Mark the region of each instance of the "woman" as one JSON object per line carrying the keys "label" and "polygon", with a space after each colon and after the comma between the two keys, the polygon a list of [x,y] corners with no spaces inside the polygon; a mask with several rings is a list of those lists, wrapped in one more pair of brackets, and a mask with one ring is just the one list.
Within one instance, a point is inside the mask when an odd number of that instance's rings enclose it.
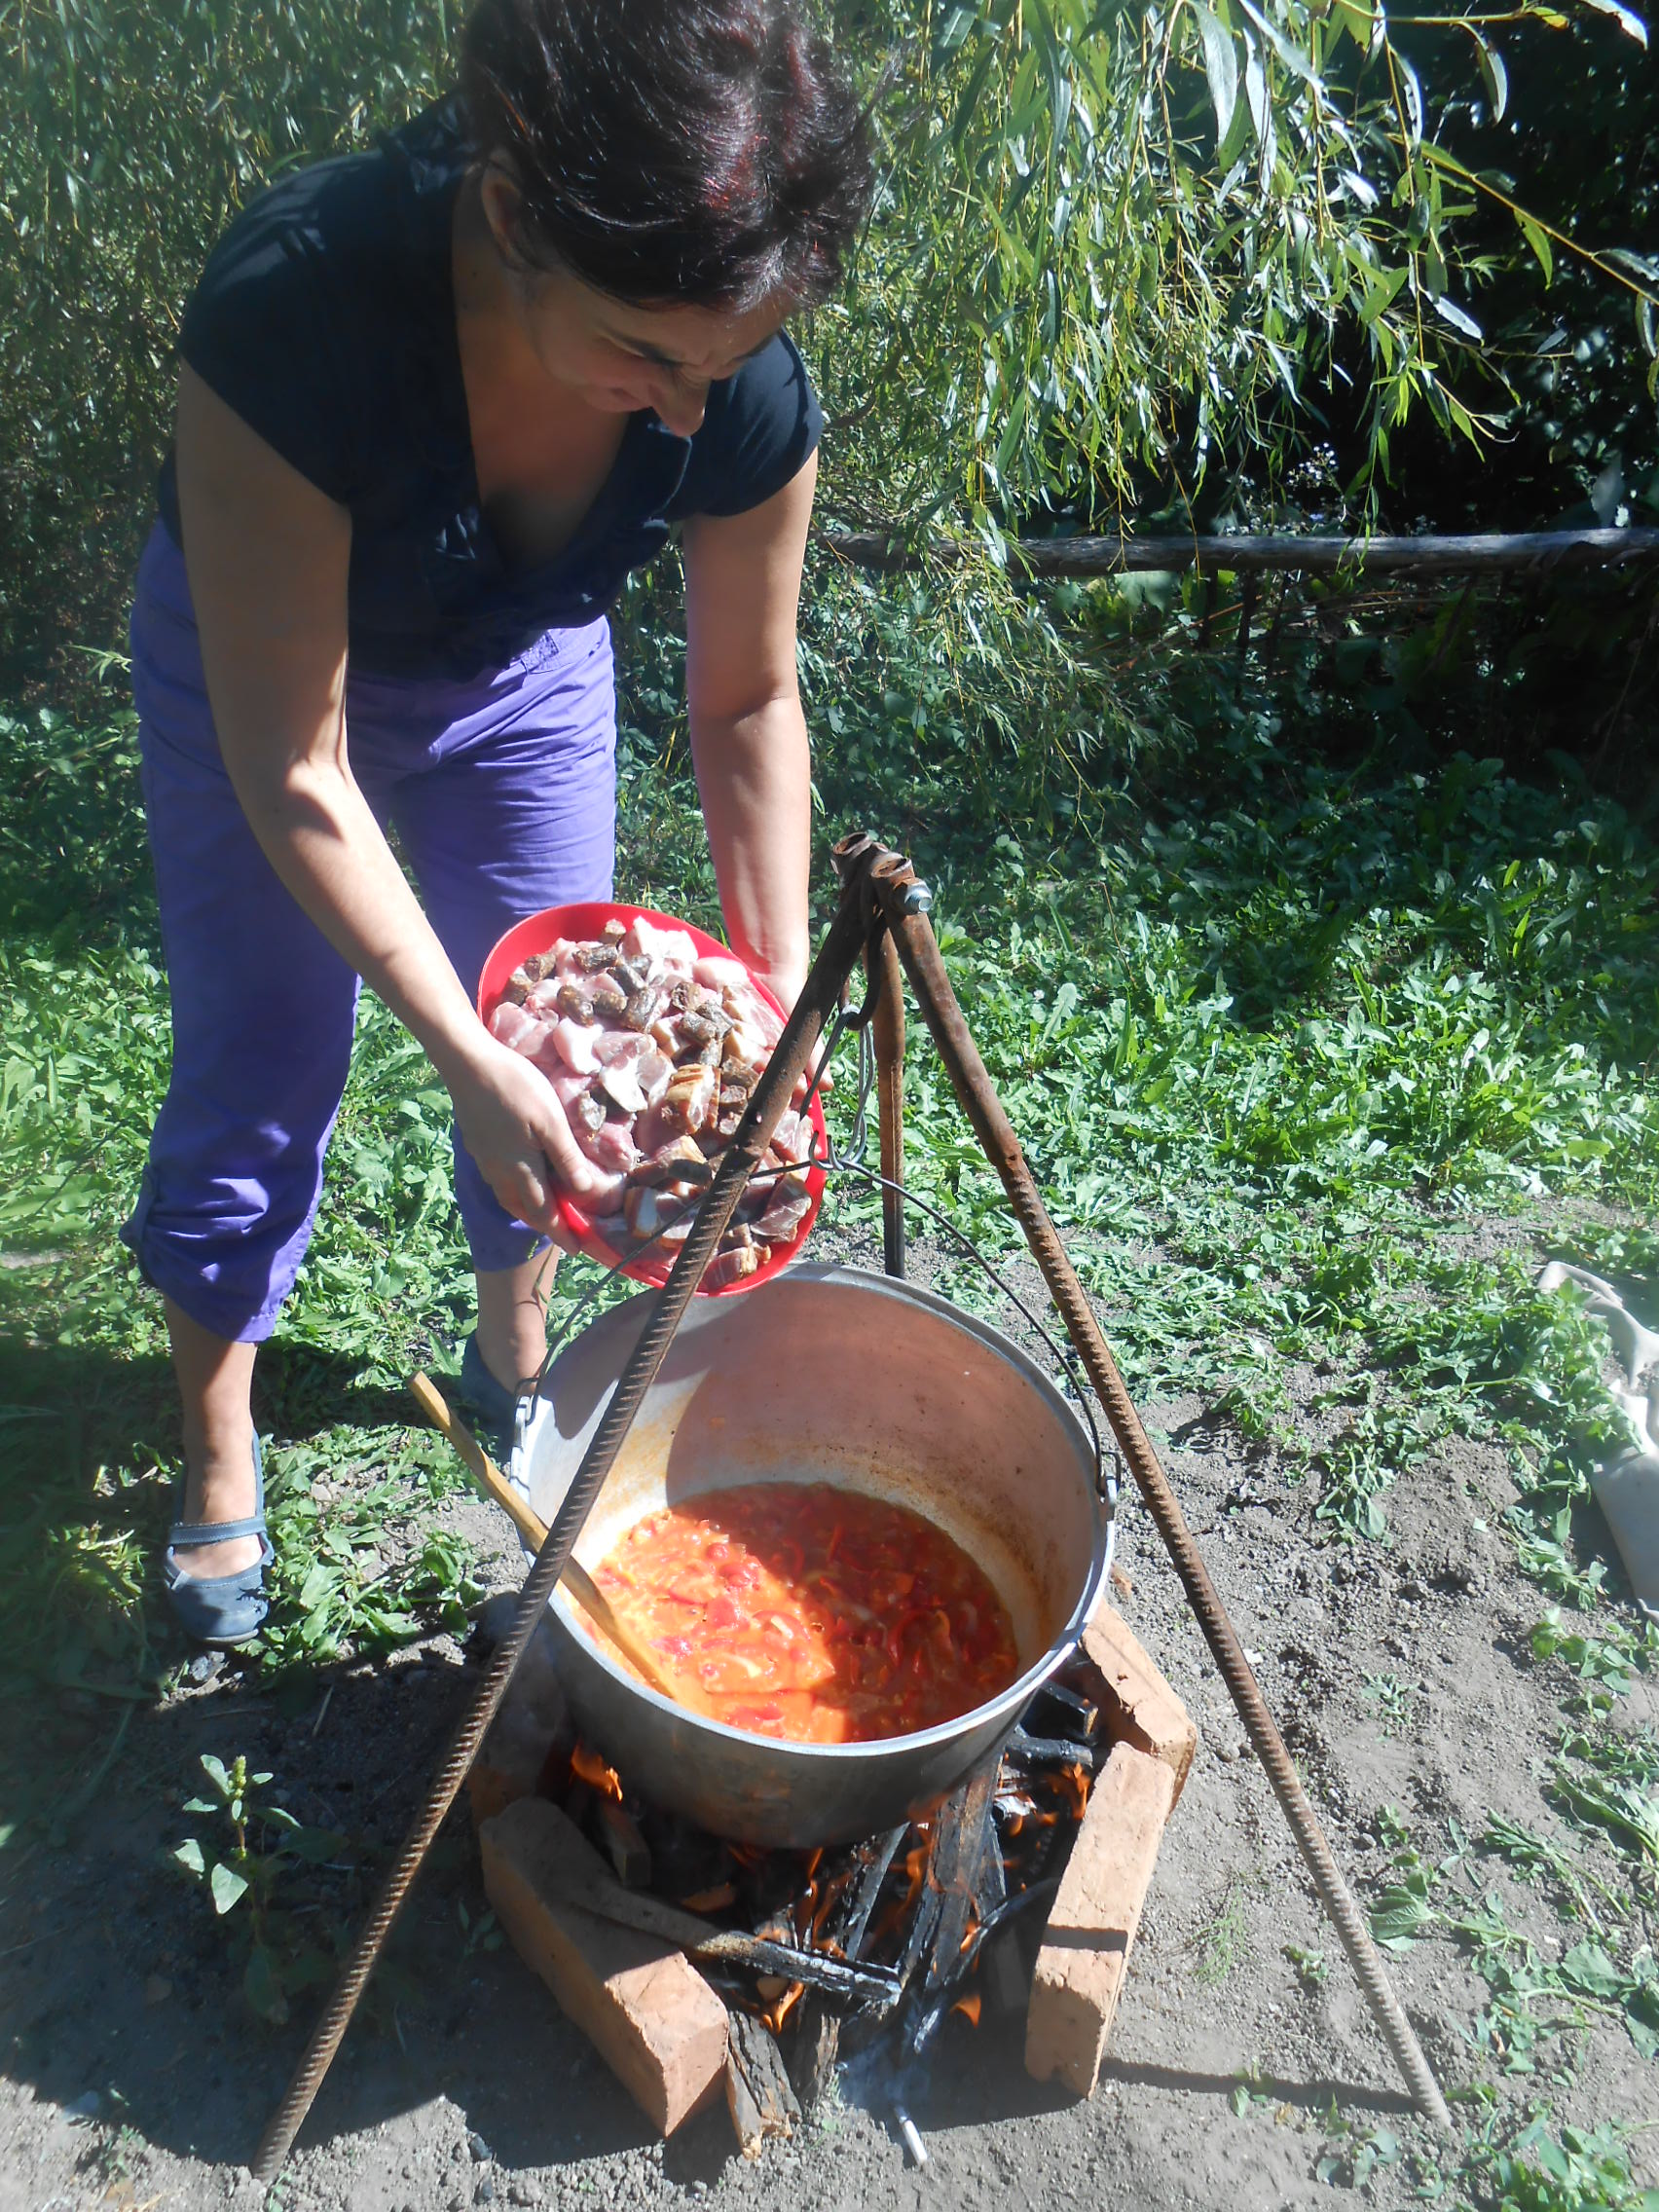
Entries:
{"label": "woman", "polygon": [[[536,1288],[555,1183],[580,1196],[590,1174],[544,1079],[477,1022],[472,996],[487,949],[509,923],[545,905],[611,893],[614,708],[607,606],[677,521],[684,528],[689,730],[729,939],[789,1004],[807,967],[808,747],[795,682],[795,615],[821,422],[786,317],[832,290],[867,203],[870,167],[862,112],[793,0],[481,0],[463,32],[460,93],[365,155],[297,172],[264,194],[220,241],[183,321],[176,432],[131,621],[145,796],[173,1007],[174,1068],[127,1239],[164,1299],[184,1416],[183,1499],[166,1556],[169,1600],[188,1632],[222,1644],[253,1636],[265,1615],[263,1482],[248,1400],[256,1345],[271,1333],[305,1249],[346,1071],[359,977],[424,1045],[454,1098],[458,1198],[477,1274],[478,1321],[462,1369],[472,1398],[497,1415],[545,1352]],[[422,888],[419,903],[386,839],[389,824]]]}

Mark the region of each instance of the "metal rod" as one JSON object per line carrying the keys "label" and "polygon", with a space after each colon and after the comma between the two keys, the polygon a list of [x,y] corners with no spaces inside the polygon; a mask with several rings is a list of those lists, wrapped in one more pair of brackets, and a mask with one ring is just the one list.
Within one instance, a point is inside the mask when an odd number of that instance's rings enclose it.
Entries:
{"label": "metal rod", "polygon": [[1448,2107],[1338,1865],[1169,1483],[1142,1424],[962,1015],[909,864],[890,851],[871,856],[867,839],[847,840],[854,865],[868,873],[903,966],[964,1110],[996,1171],[1166,1548],[1224,1679],[1372,2010],[1419,2110],[1449,2133],[1453,2124]]}
{"label": "metal rod", "polygon": [[889,931],[882,930],[874,942],[866,941],[866,967],[872,985],[879,976],[880,988],[871,1018],[876,1066],[883,1219],[884,1269],[888,1276],[903,1279],[906,1272],[906,1236],[903,1193],[903,1063],[905,1045],[903,974],[897,950]]}
{"label": "metal rod", "polygon": [[[1633,566],[1659,560],[1659,529],[1641,527],[1503,534],[1349,536],[1285,534],[1158,536],[1081,535],[1010,541],[1010,573],[1046,578],[1135,571],[1306,571],[1310,573],[1436,574]],[[979,543],[936,534],[919,543],[892,531],[846,532],[826,529],[818,535],[827,549],[859,566],[881,572],[920,569],[932,560],[957,566],[983,555]]]}
{"label": "metal rod", "polygon": [[254,2157],[253,2175],[268,2184],[281,2165],[333,2059],[404,1898],[460,1788],[645,1395],[666,1355],[677,1328],[859,960],[866,929],[866,864],[853,864],[835,915],[795,1005],[650,1314],[563,1503],[522,1587],[515,1620],[462,1718]]}

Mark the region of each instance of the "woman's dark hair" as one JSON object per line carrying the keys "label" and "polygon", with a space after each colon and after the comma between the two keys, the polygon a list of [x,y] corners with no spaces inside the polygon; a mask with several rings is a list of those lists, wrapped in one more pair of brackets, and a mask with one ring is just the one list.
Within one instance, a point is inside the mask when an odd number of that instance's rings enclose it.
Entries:
{"label": "woman's dark hair", "polygon": [[462,33],[461,84],[478,158],[506,158],[522,193],[517,251],[532,265],[562,262],[595,288],[635,305],[687,304],[744,311],[777,294],[806,306],[831,294],[869,203],[872,167],[866,113],[834,62],[821,29],[791,0],[478,0]]}

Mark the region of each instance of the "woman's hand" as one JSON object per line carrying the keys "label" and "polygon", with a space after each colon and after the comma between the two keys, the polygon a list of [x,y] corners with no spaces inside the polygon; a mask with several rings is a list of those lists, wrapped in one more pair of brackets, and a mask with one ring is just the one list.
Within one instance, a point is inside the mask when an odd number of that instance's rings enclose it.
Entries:
{"label": "woman's hand", "polygon": [[557,1095],[542,1074],[528,1060],[496,1041],[480,1028],[477,1044],[461,1067],[445,1071],[462,1141],[498,1201],[516,1218],[563,1241],[555,1212],[556,1186],[579,1202],[610,1198],[618,1180],[587,1160],[577,1145]]}

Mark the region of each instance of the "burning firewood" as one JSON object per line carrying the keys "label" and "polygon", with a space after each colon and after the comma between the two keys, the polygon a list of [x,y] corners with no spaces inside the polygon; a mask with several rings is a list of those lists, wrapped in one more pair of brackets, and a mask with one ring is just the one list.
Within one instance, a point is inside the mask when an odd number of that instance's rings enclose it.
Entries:
{"label": "burning firewood", "polygon": [[730,2012],[725,2079],[725,2097],[744,2157],[757,2159],[766,2137],[790,2135],[802,2116],[775,2037],[758,2018],[735,2008]]}

